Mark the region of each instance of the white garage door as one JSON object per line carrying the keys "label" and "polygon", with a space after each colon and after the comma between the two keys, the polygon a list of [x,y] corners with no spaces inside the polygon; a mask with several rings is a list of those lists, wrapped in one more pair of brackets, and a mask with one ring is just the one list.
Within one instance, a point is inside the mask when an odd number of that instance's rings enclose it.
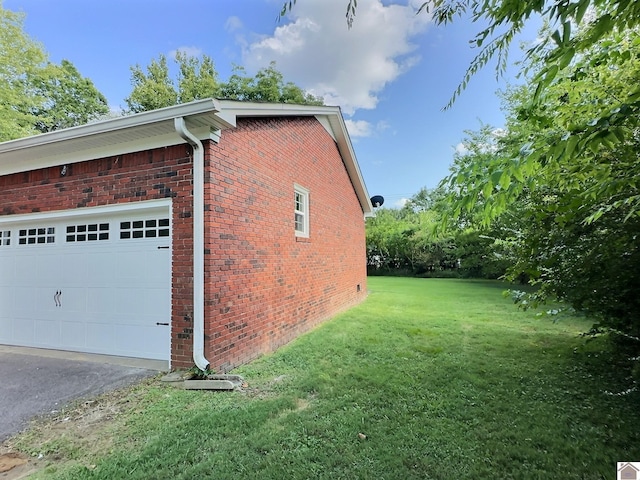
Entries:
{"label": "white garage door", "polygon": [[138,210],[83,210],[91,213],[79,216],[72,212],[62,212],[58,215],[24,216],[17,222],[0,217],[0,338],[0,343],[6,344],[165,360],[170,360],[171,270],[171,242],[170,207],[164,206]]}

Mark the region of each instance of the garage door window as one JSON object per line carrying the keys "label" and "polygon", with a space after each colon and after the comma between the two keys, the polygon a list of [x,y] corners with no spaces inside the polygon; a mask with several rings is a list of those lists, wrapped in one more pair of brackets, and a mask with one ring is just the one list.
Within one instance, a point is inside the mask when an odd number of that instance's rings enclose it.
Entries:
{"label": "garage door window", "polygon": [[0,231],[0,247],[4,246],[8,246],[10,245],[10,241],[11,231]]}
{"label": "garage door window", "polygon": [[40,228],[23,229],[19,230],[18,243],[19,245],[48,244],[55,242],[55,227],[38,227]]}
{"label": "garage door window", "polygon": [[120,239],[135,239],[161,237],[169,237],[170,232],[169,227],[169,218],[164,218],[160,219],[153,219],[130,221],[120,222]]}
{"label": "garage door window", "polygon": [[93,223],[95,224],[71,225],[66,227],[66,242],[81,242],[90,241],[109,240],[109,223]]}

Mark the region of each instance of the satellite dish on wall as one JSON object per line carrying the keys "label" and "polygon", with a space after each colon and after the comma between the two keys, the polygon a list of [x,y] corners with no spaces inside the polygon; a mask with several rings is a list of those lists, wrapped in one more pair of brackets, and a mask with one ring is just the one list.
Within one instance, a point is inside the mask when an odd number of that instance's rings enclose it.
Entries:
{"label": "satellite dish on wall", "polygon": [[383,196],[379,195],[374,195],[376,196],[371,197],[370,201],[374,207],[379,207],[383,205],[384,201],[384,200]]}

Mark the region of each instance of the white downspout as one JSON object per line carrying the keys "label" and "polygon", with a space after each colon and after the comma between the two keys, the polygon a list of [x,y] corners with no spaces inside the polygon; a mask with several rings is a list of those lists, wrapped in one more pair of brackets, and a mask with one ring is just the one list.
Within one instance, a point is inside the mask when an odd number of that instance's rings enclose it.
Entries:
{"label": "white downspout", "polygon": [[175,129],[179,135],[193,147],[193,305],[193,359],[197,367],[202,370],[206,370],[209,366],[209,362],[204,355],[204,282],[205,278],[204,269],[204,148],[202,142],[188,130],[183,117],[176,117],[174,121]]}

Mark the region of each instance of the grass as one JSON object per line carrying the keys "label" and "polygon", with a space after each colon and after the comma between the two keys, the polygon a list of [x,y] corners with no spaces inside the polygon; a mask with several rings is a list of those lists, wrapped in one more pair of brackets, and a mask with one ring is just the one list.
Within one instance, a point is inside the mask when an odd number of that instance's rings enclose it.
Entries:
{"label": "grass", "polygon": [[[500,294],[505,287],[497,282],[438,279],[375,278],[369,278],[370,295],[367,301],[276,352],[236,371],[250,383],[245,392],[223,393],[183,391],[154,382],[125,391],[120,413],[97,433],[110,436],[103,449],[82,445],[65,446],[72,453],[39,473],[37,478],[112,479],[198,479],[450,479],[454,478],[581,479],[615,478],[616,461],[640,460],[640,394],[612,395],[604,393],[625,390],[630,384],[625,361],[611,352],[606,341],[587,342],[578,335],[591,325],[583,319],[565,318],[557,322],[518,310]],[[36,452],[45,447],[37,434],[27,433],[15,443],[26,451]]]}

